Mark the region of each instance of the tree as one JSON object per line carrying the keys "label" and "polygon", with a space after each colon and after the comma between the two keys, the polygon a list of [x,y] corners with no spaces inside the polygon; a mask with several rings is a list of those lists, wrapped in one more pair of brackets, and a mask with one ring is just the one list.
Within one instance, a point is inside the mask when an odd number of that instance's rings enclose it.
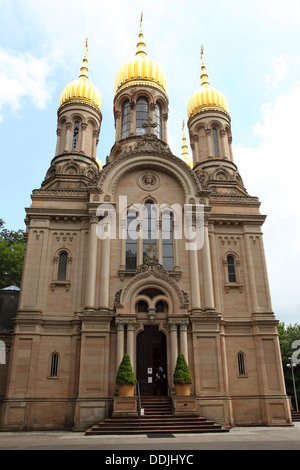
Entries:
{"label": "tree", "polygon": [[25,249],[25,242],[23,232],[22,230],[17,231],[11,231],[5,228],[5,222],[0,218],[0,289],[13,285],[20,287]]}
{"label": "tree", "polygon": [[124,354],[124,355],[119,367],[116,378],[116,384],[119,385],[131,384],[134,385],[137,383],[137,379],[135,377],[132,368],[130,360],[130,356],[128,354]]}
{"label": "tree", "polygon": [[[287,364],[290,363],[290,359],[297,349],[292,349],[292,345],[295,340],[300,340],[300,324],[290,325],[286,326],[284,322],[280,322],[278,326],[279,339],[280,343],[282,359],[287,395],[292,397],[292,401],[294,409],[296,409],[295,404],[293,383],[291,369],[287,367]],[[298,364],[294,371],[295,380],[297,397],[299,404],[300,394],[300,364]]]}
{"label": "tree", "polygon": [[189,368],[186,362],[184,355],[181,352],[179,355],[178,353],[177,361],[173,377],[174,384],[181,384],[179,385],[188,384],[192,384],[193,382],[192,378],[190,374]]}

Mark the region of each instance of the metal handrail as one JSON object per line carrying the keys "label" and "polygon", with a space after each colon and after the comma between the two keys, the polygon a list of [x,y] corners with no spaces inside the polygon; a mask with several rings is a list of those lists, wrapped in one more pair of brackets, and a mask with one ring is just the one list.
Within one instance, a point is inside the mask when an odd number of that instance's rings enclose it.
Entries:
{"label": "metal handrail", "polygon": [[175,424],[175,404],[173,395],[172,390],[169,384],[168,379],[167,381],[168,393],[170,397],[171,401],[172,409],[173,420]]}
{"label": "metal handrail", "polygon": [[141,400],[140,391],[139,380],[137,383],[138,400],[138,406],[139,422],[139,426],[141,426]]}

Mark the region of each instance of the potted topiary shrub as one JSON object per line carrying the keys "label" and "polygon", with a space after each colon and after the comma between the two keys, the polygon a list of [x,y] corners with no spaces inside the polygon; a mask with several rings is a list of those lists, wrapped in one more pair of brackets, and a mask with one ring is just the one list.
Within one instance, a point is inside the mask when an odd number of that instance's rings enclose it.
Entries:
{"label": "potted topiary shrub", "polygon": [[193,382],[188,366],[185,359],[184,355],[180,353],[177,358],[177,361],[173,377],[173,381],[175,385],[175,394],[181,396],[190,396],[190,386]]}
{"label": "potted topiary shrub", "polygon": [[137,382],[132,369],[130,358],[128,354],[124,354],[124,355],[119,367],[116,378],[116,383],[119,387],[119,397],[134,397],[134,386]]}

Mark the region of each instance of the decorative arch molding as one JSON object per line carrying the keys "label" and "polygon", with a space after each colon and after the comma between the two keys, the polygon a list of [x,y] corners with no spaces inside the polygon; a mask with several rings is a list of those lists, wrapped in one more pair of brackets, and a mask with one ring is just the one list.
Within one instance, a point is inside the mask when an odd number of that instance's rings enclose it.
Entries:
{"label": "decorative arch molding", "polygon": [[140,266],[140,272],[130,280],[122,290],[117,294],[118,300],[116,303],[116,308],[121,310],[117,313],[129,313],[135,310],[135,305],[138,300],[146,300],[151,308],[152,303],[149,298],[147,300],[143,294],[139,295],[140,291],[146,288],[155,288],[161,290],[165,294],[154,297],[155,303],[159,300],[167,301],[169,313],[177,313],[185,309],[184,313],[188,313],[189,302],[188,295],[180,289],[176,281],[174,281],[162,267],[162,266],[155,261],[152,262],[154,263],[149,265],[145,264]]}
{"label": "decorative arch molding", "polygon": [[[199,198],[202,191],[200,182],[196,175],[184,161],[169,153],[147,154],[141,151],[136,153],[130,152],[131,153],[121,155],[103,169],[98,185],[100,192],[106,195],[110,195],[113,201],[116,187],[120,178],[128,172],[137,169],[144,171],[151,169],[173,175],[183,189],[187,204],[190,198]],[[140,157],[137,160],[136,156]]]}

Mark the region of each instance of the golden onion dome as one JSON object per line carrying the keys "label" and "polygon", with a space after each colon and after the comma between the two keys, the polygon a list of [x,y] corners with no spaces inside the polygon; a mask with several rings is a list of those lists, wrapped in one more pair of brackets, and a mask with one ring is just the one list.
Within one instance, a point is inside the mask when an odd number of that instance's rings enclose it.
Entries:
{"label": "golden onion dome", "polygon": [[137,51],[135,57],[120,67],[115,79],[115,93],[118,93],[119,91],[132,85],[148,85],[159,89],[165,93],[167,93],[167,81],[165,73],[159,64],[154,60],[148,57],[146,50],[146,45],[142,28],[142,24],[143,14],[141,15],[139,39],[137,46]]}
{"label": "golden onion dome", "polygon": [[191,159],[188,152],[188,147],[184,129],[185,125],[185,123],[183,119],[182,130],[182,158],[185,162],[190,168],[193,168],[192,160]]}
{"label": "golden onion dome", "polygon": [[201,51],[202,66],[201,67],[202,71],[201,78],[201,86],[199,90],[190,98],[188,105],[188,116],[191,117],[200,112],[210,109],[215,109],[220,110],[228,114],[228,103],[224,95],[218,90],[210,86],[208,79],[208,75],[206,71],[206,67],[204,63],[203,56],[203,45]]}
{"label": "golden onion dome", "polygon": [[83,60],[83,64],[80,70],[80,75],[78,79],[71,82],[66,86],[61,94],[60,99],[60,106],[64,105],[71,102],[78,102],[87,104],[95,108],[100,111],[102,107],[102,101],[101,96],[98,90],[95,85],[89,82],[88,77],[88,70],[89,72],[87,55],[88,45],[88,40],[86,40],[86,50],[85,55]]}

